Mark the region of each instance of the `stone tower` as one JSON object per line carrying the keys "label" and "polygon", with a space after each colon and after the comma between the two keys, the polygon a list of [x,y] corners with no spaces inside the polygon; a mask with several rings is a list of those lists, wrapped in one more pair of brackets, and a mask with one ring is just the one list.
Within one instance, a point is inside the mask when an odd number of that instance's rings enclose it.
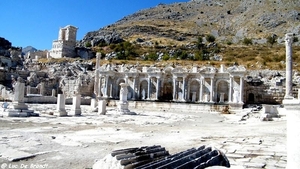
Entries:
{"label": "stone tower", "polygon": [[50,56],[54,58],[61,58],[65,56],[68,57],[75,57],[76,53],[75,52],[76,40],[76,36],[78,28],[70,25],[67,26],[63,28],[60,28],[58,38],[58,40],[54,40],[52,44],[52,48],[50,52]]}

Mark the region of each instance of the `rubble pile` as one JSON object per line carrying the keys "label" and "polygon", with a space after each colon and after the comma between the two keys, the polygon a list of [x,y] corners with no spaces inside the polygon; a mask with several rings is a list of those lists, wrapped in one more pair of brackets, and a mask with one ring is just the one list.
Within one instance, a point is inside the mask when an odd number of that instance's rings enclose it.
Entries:
{"label": "rubble pile", "polygon": [[198,148],[193,148],[171,155],[169,153],[165,148],[160,146],[153,146],[137,148],[130,148],[126,149],[116,150],[111,153],[111,157],[106,157],[94,164],[93,169],[98,169],[100,166],[102,169],[107,168],[112,168],[117,166],[122,169],[167,169],[184,169],[188,168],[203,169],[207,167],[214,166],[219,166],[230,167],[229,161],[225,155],[220,151],[211,147],[207,146],[202,146]]}

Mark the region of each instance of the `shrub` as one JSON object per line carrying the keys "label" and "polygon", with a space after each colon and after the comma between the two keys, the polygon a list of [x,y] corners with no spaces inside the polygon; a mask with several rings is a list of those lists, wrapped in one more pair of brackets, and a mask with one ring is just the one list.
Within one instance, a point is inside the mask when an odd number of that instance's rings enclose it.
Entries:
{"label": "shrub", "polygon": [[151,61],[156,61],[158,59],[158,55],[155,53],[149,53],[151,54],[147,55],[145,59]]}
{"label": "shrub", "polygon": [[294,37],[293,40],[293,42],[298,42],[299,41],[298,37]]}
{"label": "shrub", "polygon": [[198,40],[196,44],[198,49],[200,50],[204,48],[203,40],[201,36],[197,38],[199,39]]}
{"label": "shrub", "polygon": [[203,61],[204,60],[203,53],[199,51],[198,51],[194,53],[194,57],[193,60],[196,61]]}
{"label": "shrub", "polygon": [[206,40],[211,43],[215,41],[215,37],[213,35],[209,34],[207,35],[206,36]]}
{"label": "shrub", "polygon": [[170,59],[170,56],[165,54],[165,55],[162,56],[162,60],[166,61]]}
{"label": "shrub", "polygon": [[89,41],[85,43],[85,47],[92,47],[91,42],[90,43]]}
{"label": "shrub", "polygon": [[277,42],[276,37],[275,35],[271,35],[273,36],[268,36],[267,39],[267,43],[271,45],[272,48],[273,44],[275,44]]}
{"label": "shrub", "polygon": [[228,45],[232,45],[232,41],[227,41],[226,44]]}
{"label": "shrub", "polygon": [[243,44],[248,45],[252,45],[252,39],[248,38],[244,38],[243,40]]}

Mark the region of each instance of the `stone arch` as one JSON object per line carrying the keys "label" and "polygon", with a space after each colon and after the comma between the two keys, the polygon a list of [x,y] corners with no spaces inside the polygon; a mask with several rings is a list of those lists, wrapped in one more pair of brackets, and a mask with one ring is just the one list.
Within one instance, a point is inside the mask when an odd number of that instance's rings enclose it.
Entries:
{"label": "stone arch", "polygon": [[161,90],[162,90],[161,92],[160,99],[166,101],[174,100],[173,99],[173,76],[170,74],[166,74],[163,79],[162,82]]}
{"label": "stone arch", "polygon": [[139,86],[140,93],[139,98],[140,99],[142,100],[147,98],[148,94],[148,81],[145,79],[144,79],[140,81]]}
{"label": "stone arch", "polygon": [[224,93],[224,102],[228,102],[229,88],[229,82],[227,80],[221,79],[217,81],[216,84],[217,87],[216,94],[217,99],[216,97],[217,102],[221,101],[220,100],[221,93]]}
{"label": "stone arch", "polygon": [[116,89],[117,87],[116,96],[114,97],[119,98],[120,98],[120,92],[121,86],[120,85],[121,83],[125,83],[125,78],[119,78],[116,82],[116,86],[117,84]]}
{"label": "stone arch", "polygon": [[196,79],[191,79],[190,83],[189,84],[189,96],[188,100],[191,100],[193,102],[199,100],[200,88],[200,81]]}
{"label": "stone arch", "polygon": [[254,97],[255,99],[255,97],[253,93],[249,93],[248,96],[248,102],[250,103],[254,103],[255,101]]}

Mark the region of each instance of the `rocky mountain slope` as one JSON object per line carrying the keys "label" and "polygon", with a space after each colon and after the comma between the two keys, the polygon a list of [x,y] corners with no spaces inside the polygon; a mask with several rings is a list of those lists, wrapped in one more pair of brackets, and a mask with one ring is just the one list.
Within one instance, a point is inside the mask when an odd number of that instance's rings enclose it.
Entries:
{"label": "rocky mountain slope", "polygon": [[106,43],[117,42],[121,39],[132,41],[138,40],[166,45],[173,45],[190,43],[196,40],[200,35],[211,34],[215,36],[217,41],[222,42],[227,42],[238,43],[245,38],[251,38],[256,43],[266,43],[266,37],[274,34],[279,37],[278,42],[282,42],[284,34],[288,32],[299,34],[300,22],[300,1],[296,0],[206,0],[193,0],[184,3],[164,4],[159,4],[155,7],[138,11],[132,15],[126,16],[112,25],[109,25],[96,31],[88,32],[84,38],[80,41],[79,45],[83,45],[88,42],[96,46],[100,43]]}
{"label": "rocky mountain slope", "polygon": [[26,46],[28,47],[22,48],[22,53],[27,54],[29,52],[36,52],[37,50],[37,49],[31,46]]}

